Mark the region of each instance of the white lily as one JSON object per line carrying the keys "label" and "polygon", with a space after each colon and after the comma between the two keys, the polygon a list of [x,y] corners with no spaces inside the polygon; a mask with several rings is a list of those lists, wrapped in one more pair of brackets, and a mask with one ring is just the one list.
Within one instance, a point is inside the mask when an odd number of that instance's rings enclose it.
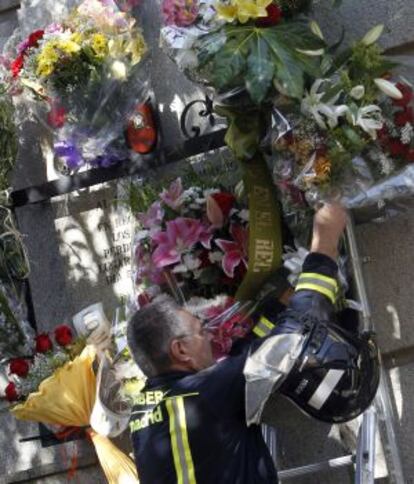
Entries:
{"label": "white lily", "polygon": [[358,100],[362,99],[365,94],[365,88],[363,85],[360,85],[356,86],[350,91],[350,95],[353,99]]}
{"label": "white lily", "polygon": [[377,87],[385,94],[393,99],[402,99],[403,95],[401,91],[397,88],[395,84],[387,80],[379,78],[375,79],[374,80],[374,81]]}
{"label": "white lily", "polygon": [[340,117],[347,113],[348,109],[346,105],[334,105],[340,96],[340,93],[335,94],[333,97],[322,103],[322,99],[325,95],[324,91],[320,92],[319,90],[321,86],[327,80],[323,79],[317,79],[314,83],[311,88],[302,101],[301,106],[302,113],[312,115],[319,127],[326,130],[328,125],[331,129],[337,126],[339,117]]}
{"label": "white lily", "polygon": [[362,38],[361,42],[367,46],[374,44],[380,37],[381,36],[384,29],[384,25],[382,24],[378,24],[368,31],[366,35]]}
{"label": "white lily", "polygon": [[383,128],[384,122],[381,108],[376,105],[369,105],[358,109],[357,114],[351,114],[352,121],[355,126],[360,126],[364,131],[370,135],[373,140],[377,139],[377,131]]}

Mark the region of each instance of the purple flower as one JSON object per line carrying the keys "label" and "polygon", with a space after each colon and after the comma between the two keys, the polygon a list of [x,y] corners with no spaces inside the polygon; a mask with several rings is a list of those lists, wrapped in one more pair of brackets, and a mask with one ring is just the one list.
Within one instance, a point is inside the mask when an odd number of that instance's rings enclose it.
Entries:
{"label": "purple flower", "polygon": [[224,256],[222,260],[222,269],[229,278],[234,278],[234,271],[239,264],[242,263],[247,267],[248,248],[248,230],[239,225],[232,224],[230,228],[230,233],[233,237],[233,241],[231,241],[220,239],[215,240],[215,242],[220,249],[224,252]]}
{"label": "purple flower", "polygon": [[181,262],[181,254],[189,251],[192,247],[203,239],[204,243],[209,242],[206,235],[206,227],[200,222],[194,219],[181,217],[166,223],[166,231],[159,232],[153,236],[153,241],[158,245],[151,257],[155,265],[160,268]]}
{"label": "purple flower", "polygon": [[161,206],[161,202],[154,202],[145,213],[138,213],[138,219],[144,228],[151,229],[156,228],[160,226],[164,216],[164,211]]}
{"label": "purple flower", "polygon": [[175,181],[170,184],[168,190],[164,189],[160,196],[161,200],[168,206],[176,211],[182,204],[182,198],[183,190],[181,178],[177,178]]}
{"label": "purple flower", "polygon": [[68,169],[73,170],[83,165],[84,161],[79,150],[76,145],[76,144],[70,141],[59,141],[54,144],[55,155],[62,159],[68,168]]}

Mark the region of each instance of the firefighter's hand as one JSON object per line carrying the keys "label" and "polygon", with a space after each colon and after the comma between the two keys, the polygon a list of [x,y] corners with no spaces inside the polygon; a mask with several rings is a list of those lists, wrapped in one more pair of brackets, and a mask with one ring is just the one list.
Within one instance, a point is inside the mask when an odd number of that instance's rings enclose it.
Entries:
{"label": "firefighter's hand", "polygon": [[311,247],[311,252],[316,252],[324,254],[335,260],[338,255],[338,245],[346,226],[347,218],[347,212],[339,203],[326,203],[315,214],[314,218],[312,242]]}

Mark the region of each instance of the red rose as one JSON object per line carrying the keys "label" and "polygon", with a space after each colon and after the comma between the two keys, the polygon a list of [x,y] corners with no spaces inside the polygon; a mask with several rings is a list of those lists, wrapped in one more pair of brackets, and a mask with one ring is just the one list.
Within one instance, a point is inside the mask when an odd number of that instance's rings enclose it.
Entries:
{"label": "red rose", "polygon": [[53,345],[51,340],[47,334],[43,333],[38,335],[35,339],[36,343],[36,351],[40,353],[46,353],[46,352],[51,350]]}
{"label": "red rose", "polygon": [[24,56],[25,55],[21,54],[12,62],[11,66],[11,70],[13,78],[16,78],[19,74],[23,67]]}
{"label": "red rose", "polygon": [[274,4],[271,4],[266,7],[267,13],[267,17],[259,18],[256,22],[256,26],[261,27],[269,27],[277,25],[281,21],[282,17],[282,11],[280,7]]}
{"label": "red rose", "polygon": [[11,373],[23,378],[27,376],[29,369],[29,365],[27,361],[21,358],[15,358],[10,361],[9,369]]}
{"label": "red rose", "polygon": [[13,402],[11,401],[15,401],[18,399],[18,395],[17,393],[15,384],[12,382],[10,382],[7,386],[5,390],[6,397],[8,401]]}
{"label": "red rose", "polygon": [[66,116],[66,110],[61,106],[53,102],[51,104],[51,109],[48,114],[47,117],[47,121],[49,125],[53,128],[60,128],[64,125]]}
{"label": "red rose", "polygon": [[413,117],[413,112],[412,108],[407,107],[402,111],[399,112],[395,115],[394,120],[397,126],[403,127],[404,126],[408,123],[412,123],[414,118]]}
{"label": "red rose", "polygon": [[30,34],[29,39],[28,37],[27,45],[26,49],[32,47],[37,47],[38,45],[38,41],[42,39],[44,34],[44,31],[42,30],[38,30]]}
{"label": "red rose", "polygon": [[413,97],[413,91],[408,85],[401,83],[397,83],[396,86],[401,92],[403,95],[402,99],[397,100],[393,100],[394,105],[402,107],[406,107],[411,101]]}
{"label": "red rose", "polygon": [[73,336],[72,331],[70,327],[66,325],[60,325],[55,328],[54,333],[55,339],[57,343],[61,346],[65,346],[69,345],[72,341],[73,340]]}
{"label": "red rose", "polygon": [[405,157],[408,162],[413,163],[414,163],[414,148],[412,148],[408,150]]}
{"label": "red rose", "polygon": [[403,156],[407,153],[408,149],[409,149],[407,145],[405,145],[398,139],[392,139],[388,145],[388,147],[389,151],[392,156]]}
{"label": "red rose", "polygon": [[224,217],[227,218],[230,212],[230,211],[233,207],[235,200],[235,196],[229,193],[225,192],[218,192],[220,193],[215,193],[211,195],[212,197],[218,205]]}

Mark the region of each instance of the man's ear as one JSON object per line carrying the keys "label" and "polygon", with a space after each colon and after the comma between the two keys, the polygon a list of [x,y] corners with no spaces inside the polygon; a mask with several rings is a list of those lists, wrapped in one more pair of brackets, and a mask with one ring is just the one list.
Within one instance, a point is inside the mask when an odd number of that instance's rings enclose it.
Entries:
{"label": "man's ear", "polygon": [[170,346],[170,355],[172,363],[186,363],[190,360],[190,356],[188,355],[187,348],[187,344],[181,339],[172,339]]}

